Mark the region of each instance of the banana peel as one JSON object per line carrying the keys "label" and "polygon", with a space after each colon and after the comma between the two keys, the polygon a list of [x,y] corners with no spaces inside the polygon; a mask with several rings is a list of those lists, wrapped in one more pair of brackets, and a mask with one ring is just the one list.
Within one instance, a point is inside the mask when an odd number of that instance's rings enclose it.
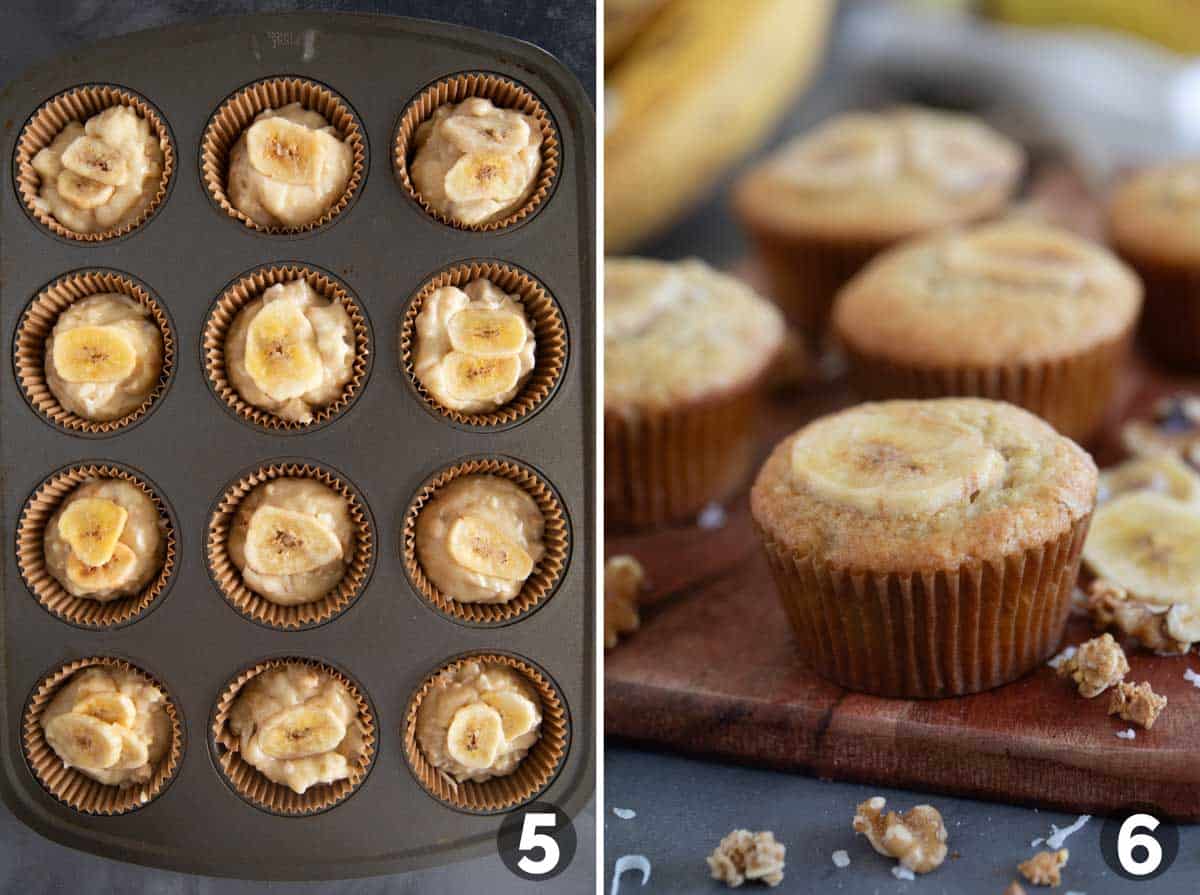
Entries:
{"label": "banana peel", "polygon": [[1029,26],[1089,25],[1109,28],[1139,35],[1176,51],[1190,55],[1200,53],[1200,0],[1059,0],[987,0],[984,9],[989,16],[1006,23]]}

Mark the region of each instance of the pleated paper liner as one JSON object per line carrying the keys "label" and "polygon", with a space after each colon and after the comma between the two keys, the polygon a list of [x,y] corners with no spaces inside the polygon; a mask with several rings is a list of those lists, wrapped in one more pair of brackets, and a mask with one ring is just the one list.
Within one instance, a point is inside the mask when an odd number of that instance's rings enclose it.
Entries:
{"label": "pleated paper liner", "polygon": [[1008,683],[1047,660],[1059,646],[1071,606],[1071,596],[1090,519],[1090,514],[1053,540],[1027,550],[951,568],[904,574],[836,568],[813,556],[798,556],[759,528],[778,593],[793,628],[801,656],[819,674],[849,689],[892,698],[939,698],[979,692]]}
{"label": "pleated paper liner", "polygon": [[[416,591],[440,613],[460,622],[472,625],[489,626],[505,625],[526,617],[546,602],[557,589],[567,566],[570,550],[569,525],[564,507],[554,488],[533,469],[515,461],[499,458],[478,458],[464,461],[444,469],[426,481],[410,503],[404,519],[401,548],[406,572]],[[442,593],[424,572],[417,557],[416,532],[419,515],[440,489],[456,479],[470,475],[488,475],[506,478],[519,486],[534,499],[544,519],[543,543],[545,552],[516,596],[504,603],[470,603],[460,602]]]}
{"label": "pleated paper liner", "polygon": [[[76,464],[55,472],[42,483],[24,505],[16,532],[17,565],[27,587],[40,604],[59,619],[82,628],[111,629],[136,621],[156,606],[171,584],[176,568],[178,547],[177,528],[173,513],[156,486],[140,474],[117,464],[97,462]],[[141,593],[107,602],[72,596],[46,568],[44,548],[44,528],[63,502],[80,484],[99,479],[120,479],[131,483],[151,499],[165,523],[165,547],[163,564],[158,574]]]}
{"label": "pleated paper liner", "polygon": [[[58,801],[84,814],[112,816],[135,811],[162,794],[172,781],[180,764],[184,748],[184,738],[182,720],[169,692],[162,683],[141,669],[122,659],[106,656],[97,656],[69,662],[42,678],[34,689],[25,707],[22,724],[24,755],[30,769],[41,785]],[[68,768],[46,741],[41,724],[41,716],[61,687],[76,673],[84,669],[98,666],[134,673],[158,688],[165,697],[163,705],[170,721],[172,742],[147,783],[124,788],[100,783],[72,768]]]}
{"label": "pleated paper liner", "polygon": [[[86,243],[96,243],[124,236],[146,223],[162,205],[166,197],[174,170],[176,153],[171,134],[165,120],[145,98],[127,89],[111,85],[93,84],[72,88],[53,97],[35,111],[23,129],[18,141],[14,160],[16,188],[29,215],[44,228],[63,239]],[[31,162],[40,150],[47,147],[71,121],[83,122],[106,109],[119,105],[129,107],[149,123],[158,140],[163,153],[163,169],[159,184],[151,199],[136,218],[107,230],[90,233],[77,233],[57,221],[51,214],[36,207],[41,179]]]}
{"label": "pleated paper liner", "polygon": [[[375,542],[374,525],[366,503],[360,492],[338,473],[316,463],[280,461],[266,464],[243,476],[225,490],[214,508],[208,524],[206,556],[210,577],[228,603],[246,618],[268,627],[288,631],[310,628],[323,624],[343,613],[362,595],[374,566]],[[242,500],[261,484],[281,478],[308,478],[327,486],[346,499],[355,531],[354,550],[342,579],[331,592],[314,601],[288,606],[276,604],[248,588],[228,552],[227,538]]]}
{"label": "pleated paper liner", "polygon": [[[357,115],[342,97],[320,83],[305,78],[282,76],[260,80],[244,87],[222,103],[207,124],[201,142],[201,176],[210,197],[219,208],[251,230],[272,235],[306,233],[326,226],[347,208],[360,191],[367,169],[367,144],[364,130]],[[300,227],[292,228],[260,225],[232,205],[227,193],[229,154],[242,134],[263,110],[281,108],[297,101],[306,109],[320,113],[336,130],[339,137],[350,146],[353,153],[353,168],[344,192],[322,216]]]}
{"label": "pleated paper liner", "polygon": [[[508,811],[533,801],[552,783],[564,761],[569,747],[570,727],[568,710],[557,687],[545,672],[528,660],[503,653],[477,652],[460,656],[446,663],[427,676],[410,699],[405,716],[403,735],[405,757],[411,771],[425,790],[437,800],[461,811],[480,814],[491,814]],[[416,733],[418,709],[440,674],[454,671],[471,662],[501,664],[514,669],[535,689],[541,702],[542,719],[539,739],[512,773],[482,782],[467,781],[461,783],[429,763],[418,744]]]}
{"label": "pleated paper liner", "polygon": [[[312,815],[331,809],[349,798],[365,780],[372,767],[376,752],[376,724],[374,712],[364,691],[354,680],[336,668],[313,658],[291,657],[266,660],[242,671],[223,688],[214,708],[210,726],[213,739],[214,757],[222,774],[238,795],[258,809],[282,816],[299,816]],[[358,707],[358,720],[363,741],[363,752],[352,762],[350,778],[312,786],[301,795],[284,785],[273,782],[241,757],[239,739],[227,726],[230,713],[242,687],[262,672],[294,665],[304,665],[331,676],[345,686]]]}
{"label": "pleated paper liner", "polygon": [[[406,106],[399,121],[393,148],[393,164],[403,189],[426,213],[441,223],[457,229],[476,231],[495,231],[516,225],[534,214],[547,199],[553,187],[558,173],[560,152],[558,134],[550,115],[539,99],[525,87],[505,77],[484,72],[472,72],[447,77],[426,88]],[[515,110],[533,116],[538,123],[542,136],[541,152],[542,164],[532,193],[521,206],[502,218],[478,224],[466,224],[455,220],[434,209],[417,191],[411,179],[408,166],[415,152],[414,139],[416,130],[440,106],[459,103],[470,97],[490,99],[496,107]]]}
{"label": "pleated paper liner", "polygon": [[[509,425],[535,412],[552,396],[566,366],[567,334],[563,318],[555,301],[537,280],[515,266],[497,262],[478,261],[459,264],[442,271],[423,284],[409,304],[402,321],[399,342],[401,365],[411,384],[427,407],[434,412],[459,424],[487,428]],[[466,413],[441,406],[418,379],[415,369],[416,321],[427,299],[438,289],[449,286],[461,288],[478,279],[487,279],[507,294],[516,295],[523,307],[536,338],[535,365],[523,388],[511,401],[496,410],[477,413]]]}
{"label": "pleated paper liner", "polygon": [[1200,272],[1162,264],[1124,252],[1121,257],[1133,266],[1144,285],[1145,302],[1140,325],[1140,338],[1153,358],[1179,370],[1200,371]]}
{"label": "pleated paper liner", "polygon": [[[296,432],[309,431],[329,423],[350,408],[361,392],[370,373],[373,355],[372,332],[365,312],[357,299],[344,284],[331,275],[306,265],[290,264],[266,266],[250,271],[225,289],[210,311],[204,325],[202,344],[206,375],[211,390],[242,420],[256,426],[277,432]],[[349,315],[354,331],[355,353],[350,380],[336,399],[324,407],[313,409],[313,421],[306,423],[286,420],[269,411],[251,404],[243,398],[228,378],[225,357],[226,337],[239,311],[273,285],[304,279],[316,293],[327,301],[341,303]]]}
{"label": "pleated paper liner", "polygon": [[[118,433],[141,421],[157,406],[171,383],[175,367],[176,340],[172,323],[164,307],[144,285],[127,275],[112,270],[92,269],[64,275],[41,290],[25,310],[18,326],[14,347],[14,374],[29,405],[50,424],[70,432],[93,436],[104,436]],[[118,293],[133,299],[148,310],[162,336],[162,367],[157,383],[137,408],[125,416],[109,421],[92,421],[64,407],[50,389],[46,379],[45,362],[46,342],[61,314],[77,302],[92,295]]]}

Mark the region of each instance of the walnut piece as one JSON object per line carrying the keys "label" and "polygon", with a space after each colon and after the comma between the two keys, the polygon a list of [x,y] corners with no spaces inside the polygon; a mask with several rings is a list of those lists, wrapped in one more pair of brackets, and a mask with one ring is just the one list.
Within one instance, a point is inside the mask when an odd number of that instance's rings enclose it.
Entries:
{"label": "walnut piece", "polygon": [[632,556],[622,555],[609,558],[605,564],[605,649],[616,647],[620,634],[635,632],[639,627],[638,596],[645,582],[645,574],[642,566]]}
{"label": "walnut piece", "polygon": [[1077,685],[1079,693],[1086,698],[1092,698],[1121,681],[1130,668],[1123,651],[1110,634],[1106,633],[1082,644],[1074,655],[1069,657],[1058,666],[1057,672],[1060,677],[1070,676]]}
{"label": "walnut piece", "polygon": [[930,805],[919,805],[902,815],[889,811],[885,816],[886,798],[877,796],[858,804],[853,822],[854,831],[865,835],[877,852],[886,856],[897,858],[901,864],[916,873],[928,873],[940,866],[945,859],[948,850],[946,844],[948,836],[941,814]]}
{"label": "walnut piece", "polygon": [[1151,729],[1157,718],[1168,702],[1167,697],[1155,694],[1148,681],[1140,684],[1120,683],[1113,692],[1110,699],[1108,714],[1117,714],[1124,720],[1139,724],[1146,729]]}
{"label": "walnut piece", "polygon": [[758,880],[772,887],[779,885],[783,878],[784,862],[786,847],[775,840],[773,831],[752,832],[739,828],[725,836],[711,855],[706,859],[714,879],[720,880],[731,887],[738,887],[748,880]]}
{"label": "walnut piece", "polygon": [[1162,654],[1186,654],[1195,642],[1200,641],[1200,613],[1185,604],[1163,606],[1130,598],[1126,590],[1104,579],[1097,579],[1090,585],[1087,604],[1094,626],[1100,630],[1111,627],[1137,640],[1146,648]]}
{"label": "walnut piece", "polygon": [[1061,884],[1061,868],[1067,864],[1070,852],[1066,849],[1061,849],[1055,852],[1047,851],[1041,851],[1026,861],[1018,865],[1018,870],[1031,884],[1039,886],[1057,886]]}

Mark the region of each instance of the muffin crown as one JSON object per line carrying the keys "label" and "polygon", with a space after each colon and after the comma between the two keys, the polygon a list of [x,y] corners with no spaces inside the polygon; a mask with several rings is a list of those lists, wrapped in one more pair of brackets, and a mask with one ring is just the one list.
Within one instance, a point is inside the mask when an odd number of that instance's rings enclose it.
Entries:
{"label": "muffin crown", "polygon": [[1200,219],[1200,159],[1170,163],[1148,169],[1121,185],[1113,195],[1108,214],[1109,230],[1118,249],[1136,260],[1176,267],[1193,268],[1200,263],[1200,236],[1196,227]]}

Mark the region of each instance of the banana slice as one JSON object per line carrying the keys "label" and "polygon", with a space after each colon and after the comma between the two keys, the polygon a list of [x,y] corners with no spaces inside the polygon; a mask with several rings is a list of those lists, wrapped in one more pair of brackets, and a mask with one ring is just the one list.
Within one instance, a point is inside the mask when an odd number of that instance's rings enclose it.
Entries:
{"label": "banana slice", "polygon": [[133,730],[118,728],[117,732],[121,740],[121,753],[117,760],[112,767],[119,770],[130,770],[141,767],[149,762],[149,752],[147,742]]}
{"label": "banana slice", "polygon": [[451,316],[447,322],[447,330],[451,343],[456,350],[480,357],[500,357],[518,354],[525,345],[526,337],[526,324],[520,316],[508,310],[468,307]]}
{"label": "banana slice", "polygon": [[69,579],[79,587],[93,593],[118,587],[131,577],[137,563],[137,557],[133,550],[123,543],[117,542],[111,558],[101,566],[90,566],[83,562],[73,553],[68,556],[66,572]]}
{"label": "banana slice", "polygon": [[72,709],[73,713],[89,716],[106,723],[128,728],[132,726],[136,718],[136,707],[132,699],[127,695],[115,692],[94,693],[84,697],[77,702]]}
{"label": "banana slice", "polygon": [[795,482],[830,501],[895,516],[933,514],[947,507],[965,503],[1004,480],[1006,462],[1001,454],[986,443],[978,430],[951,420],[930,415],[911,405],[904,411],[887,405],[868,405],[827,417],[808,426],[792,443],[792,470]]}
{"label": "banana slice", "polygon": [[70,170],[64,170],[59,173],[56,183],[57,190],[62,197],[77,208],[85,210],[95,208],[107,202],[114,193],[114,187],[82,176]]}
{"label": "banana slice", "polygon": [[454,521],[450,528],[447,540],[447,549],[451,557],[461,566],[476,573],[509,581],[522,581],[530,575],[534,564],[531,556],[519,545],[494,525],[477,517],[467,516]]}
{"label": "banana slice", "polygon": [[1020,289],[1044,289],[1066,292],[1078,292],[1087,282],[1086,264],[1088,260],[1085,247],[1072,237],[1039,229],[1034,234],[1000,226],[950,239],[944,255],[946,267],[951,271],[971,277],[990,280]]}
{"label": "banana slice", "polygon": [[1084,561],[1094,574],[1124,589],[1135,599],[1165,605],[1186,604],[1200,609],[1200,509],[1161,494],[1145,491],[1127,494],[1101,506],[1094,514],[1083,552]]}
{"label": "banana slice", "polygon": [[280,117],[272,117],[255,122],[246,132],[246,144],[250,163],[260,173],[275,180],[292,185],[311,186],[318,184],[324,156],[324,147],[318,132]]}
{"label": "banana slice", "polygon": [[516,155],[494,152],[465,153],[445,174],[444,187],[447,197],[456,202],[466,202],[488,199],[502,202],[519,197],[526,186],[523,170]]}
{"label": "banana slice", "polygon": [[1200,477],[1175,454],[1162,454],[1143,457],[1137,457],[1101,471],[1099,475],[1098,502],[1102,503],[1129,492],[1138,491],[1151,491],[1167,495],[1186,502],[1200,505]]}
{"label": "banana slice", "polygon": [[482,696],[483,701],[497,711],[501,718],[503,734],[506,740],[511,741],[533,729],[541,720],[537,707],[531,700],[519,693],[501,690],[484,692]]}
{"label": "banana slice", "polygon": [[345,725],[329,709],[301,705],[290,709],[280,714],[257,734],[259,747],[270,757],[283,760],[292,760],[325,753],[335,749],[346,735]]}
{"label": "banana slice", "polygon": [[53,338],[53,359],[55,370],[64,380],[74,383],[100,383],[119,382],[133,373],[137,362],[137,355],[132,343],[115,327],[86,325],[70,329]]}
{"label": "banana slice", "polygon": [[63,167],[86,179],[115,187],[124,185],[128,179],[129,173],[125,158],[119,150],[100,139],[90,136],[84,136],[72,142],[62,154],[61,161]]}
{"label": "banana slice", "polygon": [[1021,162],[1013,150],[996,139],[984,128],[973,122],[948,119],[944,116],[932,116],[922,112],[905,112],[900,115],[900,126],[909,163],[914,170],[944,190],[954,192],[972,190],[1010,175]]}
{"label": "banana slice", "polygon": [[783,179],[805,189],[816,190],[837,190],[886,182],[897,177],[901,158],[897,131],[892,123],[873,116],[848,116],[818,129],[815,133],[799,141],[778,160],[778,171]]}
{"label": "banana slice", "polygon": [[92,769],[104,769],[114,766],[121,756],[123,741],[118,728],[90,716],[71,713],[66,713],[55,717],[46,724],[44,730],[46,741],[67,765]]}
{"label": "banana slice", "polygon": [[284,401],[299,397],[322,384],[324,372],[312,325],[301,309],[294,302],[281,300],[267,303],[252,320],[247,330],[245,361],[247,371],[257,385],[274,400]]}
{"label": "banana slice", "polygon": [[490,399],[507,392],[515,387],[520,376],[520,360],[518,356],[482,357],[453,350],[442,360],[445,392],[453,399],[463,401],[477,401]]}
{"label": "banana slice", "polygon": [[483,703],[472,703],[457,710],[450,723],[447,735],[447,752],[463,766],[473,770],[490,768],[505,741],[501,716],[495,708]]}
{"label": "banana slice", "polygon": [[247,563],[253,570],[266,575],[290,575],[304,573],[324,566],[343,556],[342,544],[334,532],[314,517],[303,513],[271,506],[263,506],[254,512],[250,520],[244,549]]}
{"label": "banana slice", "polygon": [[82,498],[68,503],[59,518],[57,525],[59,534],[67,541],[76,557],[84,564],[95,567],[102,567],[113,558],[118,541],[124,529],[128,516],[127,510],[113,501],[102,498]]}
{"label": "banana slice", "polygon": [[607,260],[605,267],[604,296],[604,315],[605,335],[606,339],[626,339],[641,334],[665,311],[684,299],[688,283],[678,268],[656,261],[628,258]]}
{"label": "banana slice", "polygon": [[450,115],[441,124],[444,135],[458,148],[467,153],[478,152],[514,153],[525,147],[529,142],[530,128],[525,119],[518,115],[496,112],[483,115]]}

